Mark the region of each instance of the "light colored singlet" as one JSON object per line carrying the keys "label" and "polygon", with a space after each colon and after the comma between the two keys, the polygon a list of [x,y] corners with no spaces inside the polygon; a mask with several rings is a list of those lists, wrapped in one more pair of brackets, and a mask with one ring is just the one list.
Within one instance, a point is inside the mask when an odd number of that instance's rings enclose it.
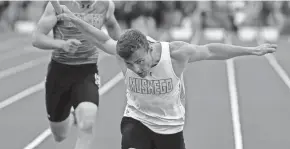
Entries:
{"label": "light colored singlet", "polygon": [[152,68],[150,75],[149,75],[144,78],[139,77],[139,76],[129,69],[127,69],[125,77],[127,104],[125,109],[124,116],[133,118],[141,122],[150,129],[155,132],[161,134],[173,134],[182,131],[184,126],[185,118],[185,93],[184,86],[183,77],[180,78],[175,75],[172,65],[170,54],[169,43],[165,42],[161,42],[162,48],[161,58],[159,62],[156,66]]}

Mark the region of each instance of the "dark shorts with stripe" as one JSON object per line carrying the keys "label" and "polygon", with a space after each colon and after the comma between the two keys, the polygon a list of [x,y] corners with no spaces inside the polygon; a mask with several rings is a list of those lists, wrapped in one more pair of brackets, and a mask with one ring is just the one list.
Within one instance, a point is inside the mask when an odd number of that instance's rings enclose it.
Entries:
{"label": "dark shorts with stripe", "polygon": [[49,120],[53,122],[60,122],[64,120],[69,116],[71,107],[76,108],[80,103],[85,102],[92,102],[98,106],[99,102],[99,91],[98,93],[99,86],[99,82],[98,69],[96,64],[69,65],[64,64],[51,60],[48,66],[48,68],[45,85],[46,103],[46,108]]}
{"label": "dark shorts with stripe", "polygon": [[173,134],[159,134],[154,132],[147,127],[139,121],[135,119],[128,117],[123,117],[122,120],[121,124],[122,144],[121,142],[122,149],[128,149],[132,148],[137,149],[185,149],[184,137],[183,136],[183,131]]}

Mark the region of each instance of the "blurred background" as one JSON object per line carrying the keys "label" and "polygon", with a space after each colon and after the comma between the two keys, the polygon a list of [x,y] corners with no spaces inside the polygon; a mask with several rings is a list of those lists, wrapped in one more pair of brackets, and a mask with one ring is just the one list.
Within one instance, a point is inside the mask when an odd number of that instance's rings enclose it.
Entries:
{"label": "blurred background", "polygon": [[[290,149],[290,117],[290,78],[289,38],[290,30],[290,1],[240,1],[114,1],[116,7],[115,15],[122,28],[137,28],[147,35],[162,41],[182,40],[195,44],[205,44],[215,42],[254,47],[264,42],[272,42],[278,45],[277,53],[259,57],[255,56],[246,56],[227,61],[206,61],[190,64],[184,74],[187,100],[187,116],[184,134],[187,148],[210,149]],[[45,104],[44,80],[52,50],[41,50],[31,46],[31,34],[48,1],[6,1],[0,0],[0,7],[0,149],[73,149],[77,134],[73,130],[68,139],[58,145],[53,141],[48,125]],[[94,144],[99,149],[115,149],[120,148],[121,137],[120,132],[120,122],[126,101],[124,84],[122,80],[123,75],[115,59],[116,58],[100,53],[98,66],[103,86],[101,96],[96,140]]]}
{"label": "blurred background", "polygon": [[[283,33],[288,33],[287,27],[290,23],[289,19],[290,9],[290,1],[114,1],[116,8],[115,14],[118,21],[119,21],[123,28],[137,28],[156,39],[165,40],[171,40],[176,36],[178,36],[176,32],[183,33],[183,38],[190,38],[198,30],[202,30],[208,28],[221,28],[232,33],[236,33],[242,27],[248,26],[255,27],[269,26],[276,28]],[[30,32],[35,24],[43,13],[47,1],[0,1],[0,32]]]}

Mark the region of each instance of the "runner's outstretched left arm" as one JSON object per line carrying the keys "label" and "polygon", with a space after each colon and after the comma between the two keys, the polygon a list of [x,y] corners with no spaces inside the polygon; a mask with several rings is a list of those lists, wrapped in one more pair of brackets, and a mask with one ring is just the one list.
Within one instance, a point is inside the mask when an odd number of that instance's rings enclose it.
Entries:
{"label": "runner's outstretched left arm", "polygon": [[261,56],[270,53],[276,52],[277,48],[277,45],[273,44],[264,44],[254,47],[249,47],[237,46],[228,44],[216,43],[212,43],[204,45],[195,45],[184,42],[179,41],[175,41],[170,43],[171,49],[173,49],[172,52],[173,56],[178,59],[189,63],[197,61],[206,60],[225,60],[230,59],[236,57],[250,55]]}

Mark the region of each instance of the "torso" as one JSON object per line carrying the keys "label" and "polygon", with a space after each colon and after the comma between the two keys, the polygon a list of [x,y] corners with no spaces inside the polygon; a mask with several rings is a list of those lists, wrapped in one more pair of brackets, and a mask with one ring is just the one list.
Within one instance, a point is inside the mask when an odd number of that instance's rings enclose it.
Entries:
{"label": "torso", "polygon": [[[68,53],[64,51],[60,50],[55,50],[52,55],[52,59],[56,61],[61,63],[75,65],[93,63],[97,63],[98,59],[98,48],[85,38],[83,34],[70,22],[66,22],[62,21],[57,23],[53,30],[54,34],[54,38],[59,39],[65,40],[70,39],[76,39],[82,42],[81,46],[78,49],[75,53]],[[99,29],[101,29],[106,21],[107,13],[109,6],[109,1],[96,1],[90,8],[82,9],[78,6],[77,2],[73,1],[65,2],[61,1],[60,3],[67,6],[75,15],[90,24]]]}
{"label": "torso", "polygon": [[165,134],[171,134],[176,133],[182,131],[185,119],[185,94],[182,71],[175,69],[179,64],[172,60],[170,52],[169,43],[163,42],[161,44],[161,57],[159,62],[151,71],[153,74],[144,78],[141,78],[129,69],[126,70],[125,78],[125,82],[127,89],[127,105],[124,114],[126,116],[134,118],[140,121],[149,128],[153,131],[158,133]]}

